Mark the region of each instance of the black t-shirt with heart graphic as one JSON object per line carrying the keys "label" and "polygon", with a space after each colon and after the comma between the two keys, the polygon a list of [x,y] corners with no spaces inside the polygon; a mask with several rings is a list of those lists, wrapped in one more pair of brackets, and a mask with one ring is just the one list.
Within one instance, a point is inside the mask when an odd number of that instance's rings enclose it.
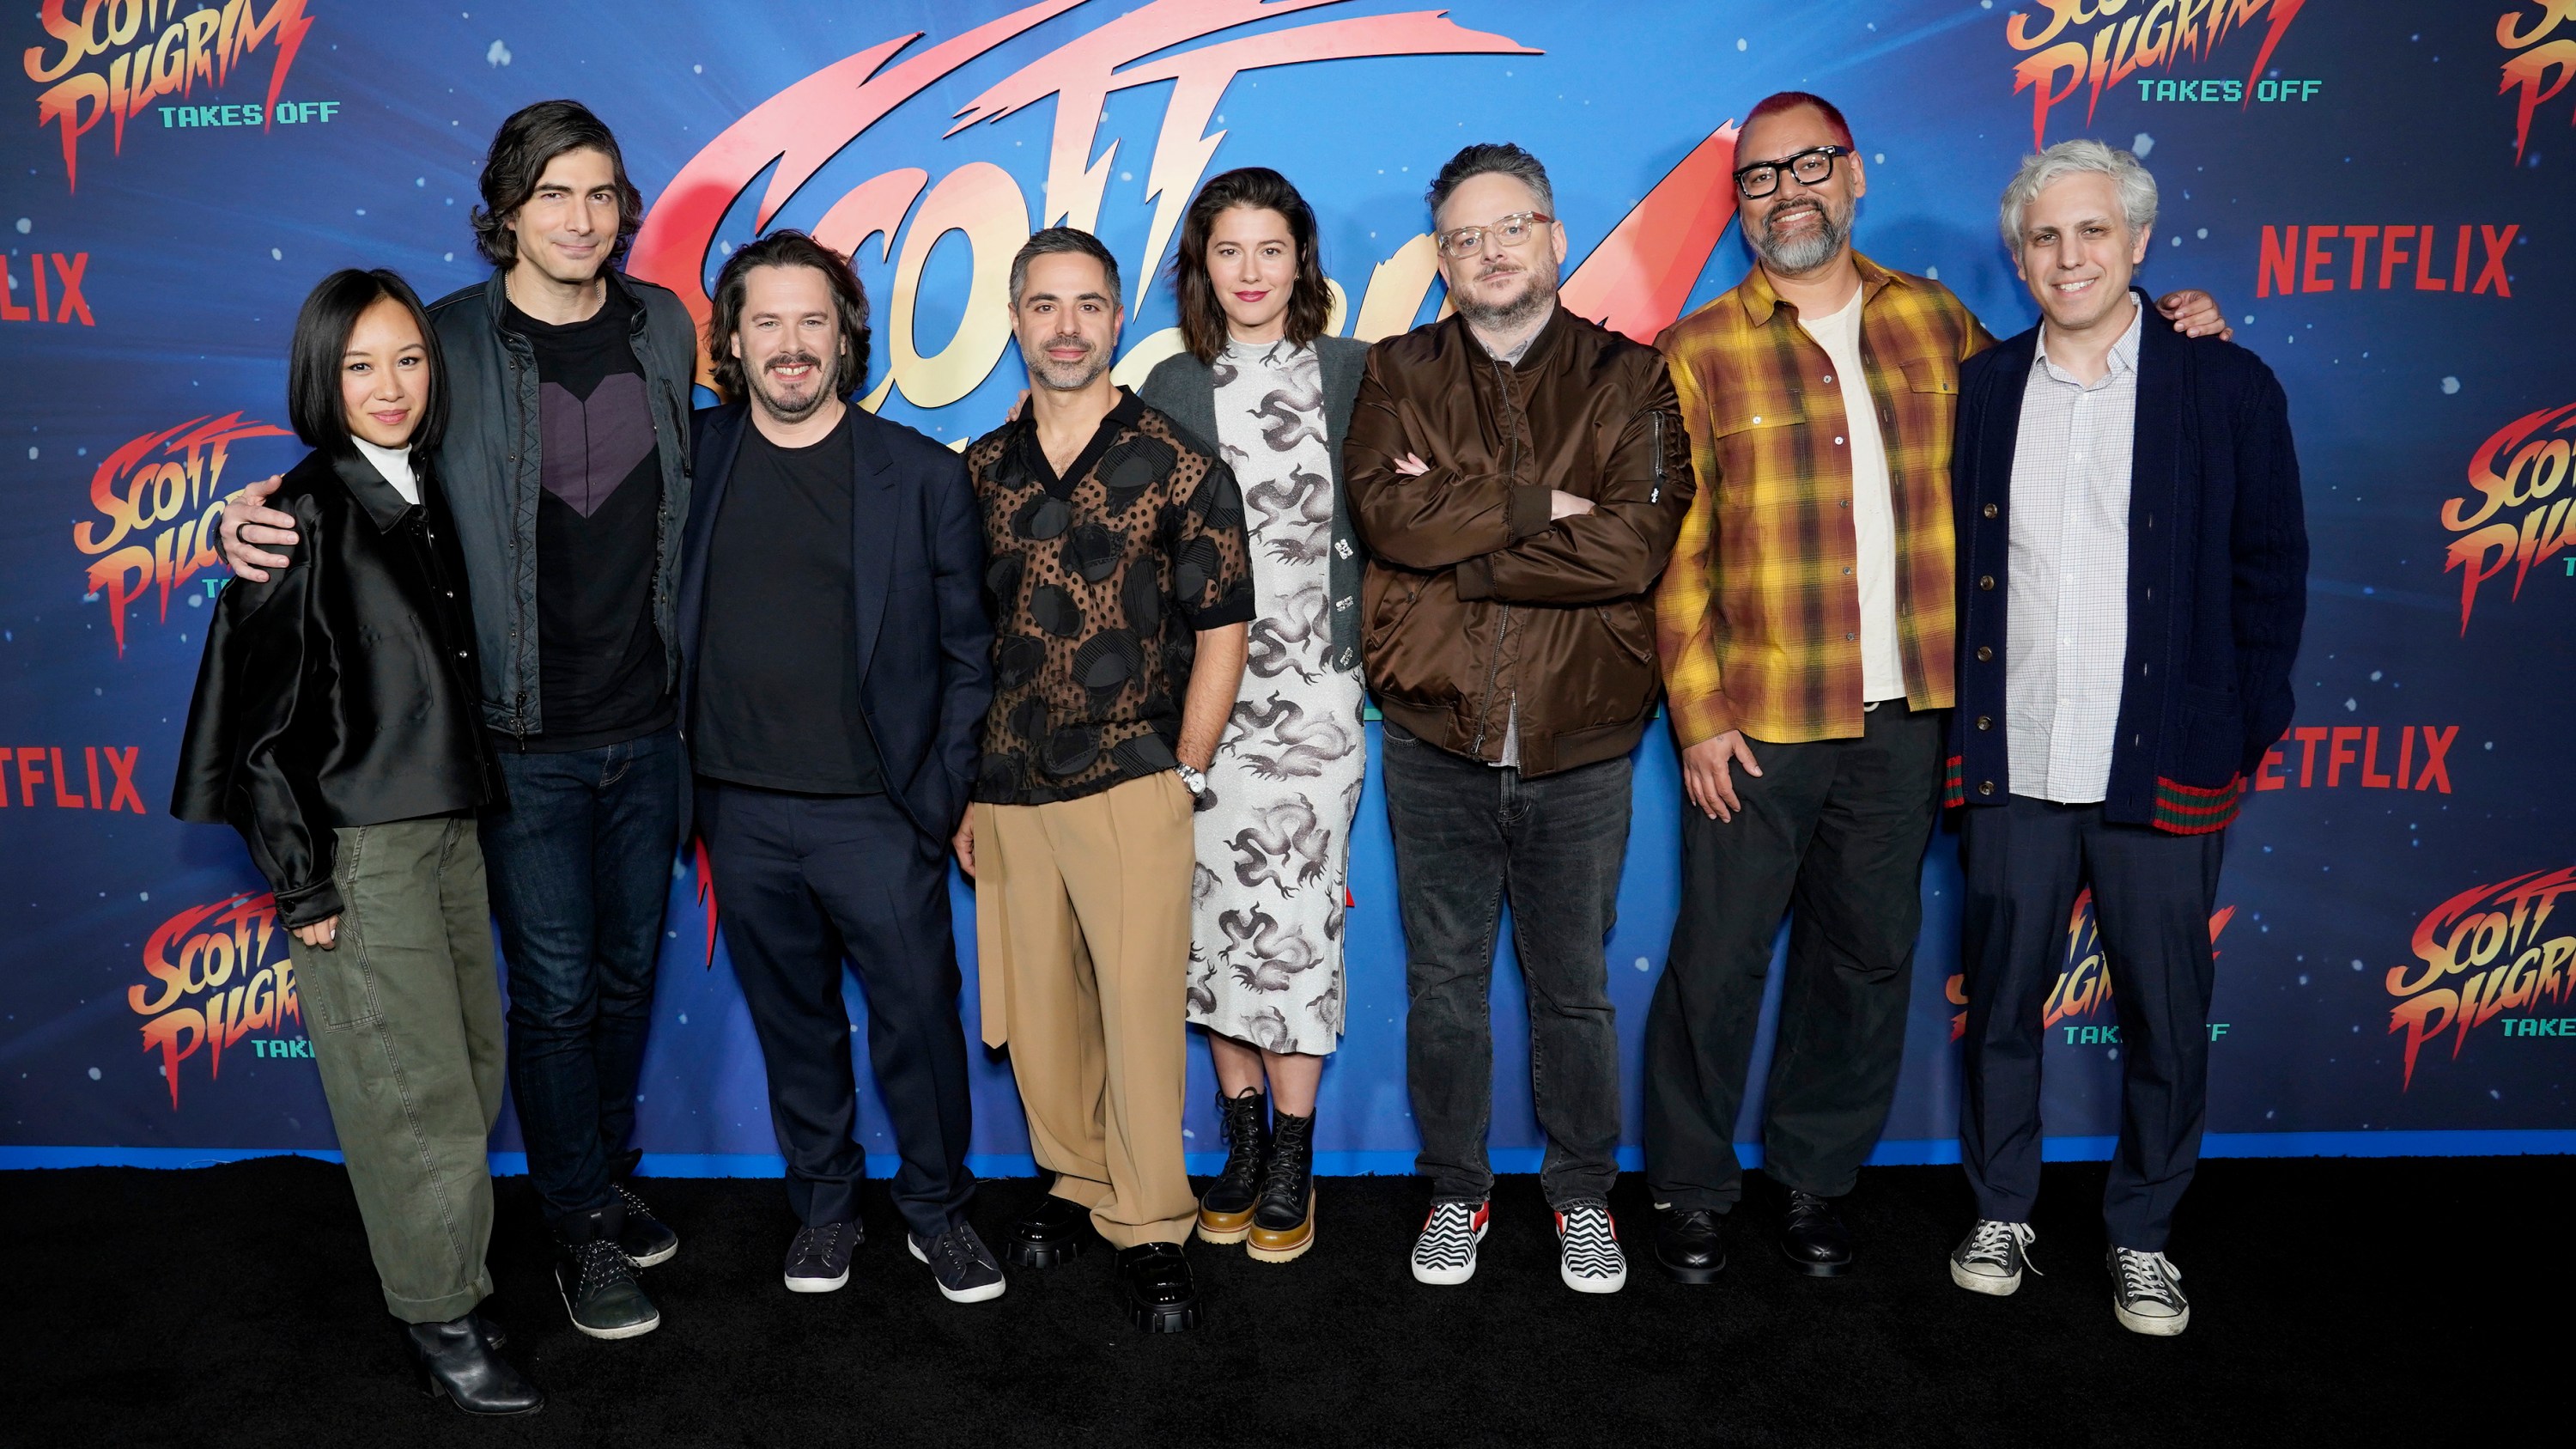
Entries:
{"label": "black t-shirt with heart graphic", "polygon": [[529,339],[538,370],[542,484],[537,519],[538,666],[540,734],[528,737],[524,747],[545,752],[597,748],[651,734],[672,722],[663,646],[652,615],[663,485],[646,379],[629,343],[635,309],[624,292],[612,284],[598,313],[582,322],[551,326],[510,305],[503,325]]}

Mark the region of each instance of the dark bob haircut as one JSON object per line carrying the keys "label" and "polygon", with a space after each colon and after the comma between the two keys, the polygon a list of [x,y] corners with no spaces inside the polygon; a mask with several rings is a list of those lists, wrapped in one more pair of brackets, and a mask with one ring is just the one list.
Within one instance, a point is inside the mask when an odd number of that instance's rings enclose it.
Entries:
{"label": "dark bob haircut", "polygon": [[846,400],[858,393],[866,376],[869,347],[869,312],[865,294],[847,259],[797,229],[779,229],[732,253],[722,268],[713,291],[706,340],[716,388],[731,402],[748,397],[747,372],[730,345],[741,323],[750,272],[759,267],[807,267],[823,273],[832,294],[843,347],[831,383],[832,393]]}
{"label": "dark bob haircut", "polygon": [[393,270],[342,269],[327,276],[308,296],[299,312],[290,348],[287,393],[288,414],[299,440],[315,450],[339,456],[356,452],[346,418],[340,381],[344,355],[359,316],[380,300],[391,299],[406,309],[419,331],[428,363],[427,398],[409,441],[419,455],[435,449],[443,436],[448,410],[446,370],[438,337],[413,289]]}
{"label": "dark bob haircut", "polygon": [[621,264],[642,221],[643,203],[639,190],[630,182],[614,135],[590,110],[576,100],[562,99],[533,103],[505,119],[491,143],[479,181],[483,203],[471,215],[478,250],[494,267],[509,267],[518,259],[513,225],[519,210],[531,199],[548,165],[558,156],[581,149],[599,150],[609,159],[619,200],[618,232],[609,254],[608,265]]}
{"label": "dark bob haircut", "polygon": [[1188,207],[1171,267],[1184,345],[1201,363],[1212,363],[1227,341],[1228,323],[1208,267],[1207,252],[1215,223],[1224,212],[1238,208],[1273,211],[1285,220],[1296,254],[1296,271],[1284,320],[1285,340],[1292,346],[1306,346],[1323,333],[1330,317],[1331,295],[1320,263],[1315,212],[1281,173],[1266,167],[1246,167],[1210,178]]}

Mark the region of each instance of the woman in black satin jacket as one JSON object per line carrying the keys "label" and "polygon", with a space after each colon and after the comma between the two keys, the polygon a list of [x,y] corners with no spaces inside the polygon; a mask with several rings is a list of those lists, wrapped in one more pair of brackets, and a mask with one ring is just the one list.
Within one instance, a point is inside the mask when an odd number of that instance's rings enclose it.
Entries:
{"label": "woman in black satin jacket", "polygon": [[183,742],[172,813],[182,819],[233,824],[273,888],[317,1065],[389,1310],[403,1323],[426,1390],[475,1413],[529,1413],[543,1397],[496,1352],[495,1333],[474,1311],[492,1287],[485,1260],[493,1213],[485,1144],[503,1099],[503,1028],[475,812],[500,798],[498,774],[481,734],[465,576],[431,459],[447,408],[437,340],[413,291],[393,272],[344,270],[327,277],[303,303],[290,355],[289,410],[299,437],[314,449],[270,502],[296,515],[299,537],[290,565],[262,583],[233,581],[215,610]]}

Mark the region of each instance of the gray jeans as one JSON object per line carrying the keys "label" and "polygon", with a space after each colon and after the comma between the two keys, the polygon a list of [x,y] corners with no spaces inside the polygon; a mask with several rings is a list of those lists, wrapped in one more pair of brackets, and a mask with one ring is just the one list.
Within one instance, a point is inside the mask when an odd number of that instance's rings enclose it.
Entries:
{"label": "gray jeans", "polygon": [[483,861],[473,818],[458,815],[338,829],[334,879],[345,905],[334,950],[290,944],[316,1063],[389,1311],[407,1323],[443,1322],[470,1312],[492,1289],[485,1258],[494,1213],[486,1143],[501,1106],[504,1079],[503,1028]]}
{"label": "gray jeans", "polygon": [[1530,1019],[1532,1085],[1536,1114],[1549,1142],[1542,1163],[1542,1189],[1553,1206],[1605,1199],[1616,1177],[1621,1110],[1614,1009],[1608,998],[1605,944],[1612,928],[1631,814],[1631,764],[1625,756],[1534,779],[1442,751],[1388,721],[1384,727],[1384,773],[1408,958],[1407,1081],[1422,1148],[1417,1165],[1439,1201],[1482,1201],[1493,1183],[1486,1148],[1492,1105],[1492,1050],[1489,993],[1502,904],[1509,897]]}

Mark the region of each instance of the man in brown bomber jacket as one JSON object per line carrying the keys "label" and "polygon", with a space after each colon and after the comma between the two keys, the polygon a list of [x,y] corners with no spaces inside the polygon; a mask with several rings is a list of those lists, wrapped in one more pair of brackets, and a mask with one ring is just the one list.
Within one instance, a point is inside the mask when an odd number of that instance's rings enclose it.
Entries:
{"label": "man in brown bomber jacket", "polygon": [[1344,454],[1354,522],[1372,557],[1361,600],[1364,669],[1384,716],[1384,773],[1408,950],[1408,1083],[1434,1202],[1411,1261],[1420,1282],[1456,1285],[1472,1276],[1492,1178],[1484,1147],[1493,1091],[1488,996],[1500,906],[1508,891],[1530,1007],[1536,1110],[1548,1140],[1541,1178],[1556,1219],[1563,1281],[1580,1292],[1616,1292],[1626,1275],[1607,1209],[1620,1125],[1617,1046],[1604,957],[1630,820],[1630,757],[1660,697],[1651,595],[1695,486],[1674,388],[1659,353],[1559,308],[1555,292],[1567,244],[1542,166],[1516,145],[1473,145],[1449,161],[1429,190],[1439,261],[1457,315],[1377,344],[1368,357]]}

